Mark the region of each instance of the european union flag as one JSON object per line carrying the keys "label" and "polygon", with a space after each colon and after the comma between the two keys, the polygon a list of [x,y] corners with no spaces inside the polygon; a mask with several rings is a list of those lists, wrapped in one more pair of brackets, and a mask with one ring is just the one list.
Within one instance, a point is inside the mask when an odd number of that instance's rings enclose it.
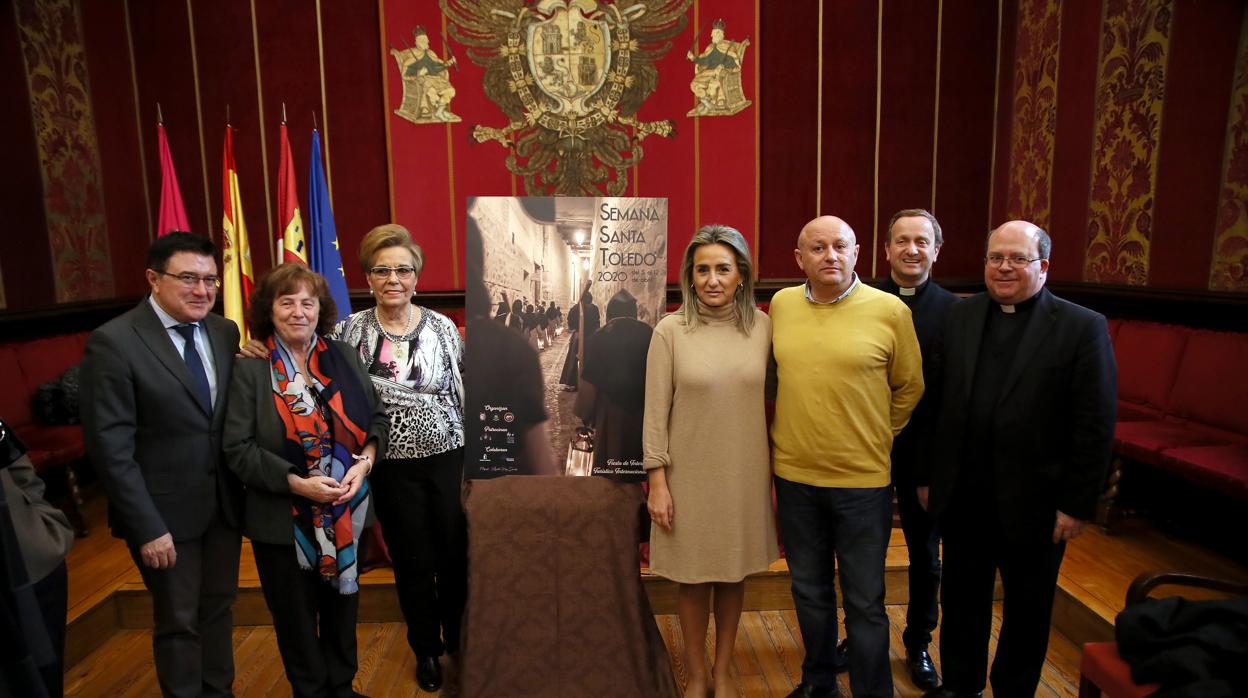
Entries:
{"label": "european union flag", "polygon": [[308,205],[310,238],[311,268],[324,276],[327,281],[330,292],[338,308],[339,321],[351,313],[351,307],[329,194],[322,164],[319,132],[313,129],[310,162]]}

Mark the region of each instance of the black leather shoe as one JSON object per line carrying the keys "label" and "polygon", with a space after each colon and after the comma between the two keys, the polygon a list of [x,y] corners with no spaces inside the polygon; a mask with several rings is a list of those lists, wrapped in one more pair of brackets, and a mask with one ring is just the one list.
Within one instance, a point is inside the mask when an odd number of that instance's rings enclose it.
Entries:
{"label": "black leather shoe", "polygon": [[849,652],[848,639],[844,639],[838,645],[836,649],[835,657],[832,668],[835,673],[843,673],[849,671]]}
{"label": "black leather shoe", "polygon": [[423,691],[429,692],[433,692],[437,691],[441,688],[443,680],[441,667],[438,657],[427,657],[418,659],[416,671],[416,677],[418,685]]}
{"label": "black leather shoe", "polygon": [[819,687],[803,682],[786,697],[789,698],[837,698],[838,694],[836,687],[827,688]]}
{"label": "black leather shoe", "polygon": [[939,684],[939,678],[935,667],[927,648],[907,649],[906,663],[911,679],[916,686],[923,689],[935,689]]}
{"label": "black leather shoe", "polygon": [[923,694],[923,698],[982,698],[984,692],[958,692],[943,688],[940,688],[935,690],[929,691]]}

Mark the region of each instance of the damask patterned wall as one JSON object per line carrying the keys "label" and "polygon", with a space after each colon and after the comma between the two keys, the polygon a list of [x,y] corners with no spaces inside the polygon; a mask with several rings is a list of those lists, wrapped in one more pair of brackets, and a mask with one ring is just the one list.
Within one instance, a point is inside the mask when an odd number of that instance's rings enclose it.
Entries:
{"label": "damask patterned wall", "polygon": [[1158,155],[1167,60],[1174,0],[1127,0],[1106,2],[1103,18],[1092,179],[1088,218],[1088,245],[1084,271],[1085,280],[1102,283],[1145,285],[1148,279],[1150,239],[1153,227]]}
{"label": "damask patterned wall", "polygon": [[1248,163],[1248,91],[1245,86],[1244,0],[1019,0],[1009,106],[1008,164],[997,176],[997,185],[1008,187],[1008,196],[994,205],[993,221],[1022,217],[1046,226],[1054,240],[1053,280],[1170,289],[1246,290],[1243,267],[1248,251],[1248,167],[1237,168],[1237,152]]}
{"label": "damask patterned wall", "polygon": [[1248,174],[1248,14],[1246,14],[1241,33],[1229,118],[1225,141],[1225,152],[1217,222],[1209,284],[1210,289],[1226,291],[1248,291]]}
{"label": "damask patterned wall", "polygon": [[17,0],[15,10],[29,98],[28,105],[14,100],[9,108],[29,108],[32,115],[40,169],[52,274],[57,302],[111,297],[114,288],[105,216],[100,161],[77,4],[69,0]]}
{"label": "damask patterned wall", "polygon": [[1046,229],[1050,226],[1052,178],[1056,139],[1061,7],[1059,3],[1052,0],[1021,0],[1019,4],[1013,102],[1015,125],[1009,152],[1013,165],[1010,174],[1008,202],[1008,218],[1029,220]]}

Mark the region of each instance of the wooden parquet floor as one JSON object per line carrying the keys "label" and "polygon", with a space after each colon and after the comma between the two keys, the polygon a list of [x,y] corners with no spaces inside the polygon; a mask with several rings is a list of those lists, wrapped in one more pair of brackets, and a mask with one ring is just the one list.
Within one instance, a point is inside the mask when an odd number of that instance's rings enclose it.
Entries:
{"label": "wooden parquet floor", "polygon": [[[1145,570],[1174,569],[1236,579],[1248,579],[1248,570],[1188,542],[1175,539],[1136,521],[1111,536],[1094,527],[1068,546],[1058,587],[1110,628],[1132,579]],[[121,623],[105,629],[92,622],[79,632],[96,636],[81,644],[80,660],[66,672],[67,696],[158,696],[152,663],[149,631]],[[761,605],[743,615],[733,667],[742,696],[784,696],[798,681],[803,650],[794,613],[782,604]],[[90,536],[78,540],[69,557],[69,619],[71,624],[121,589],[141,587],[139,576],[122,542],[110,536],[105,523],[105,499],[97,488],[88,495],[86,514],[92,528]],[[367,623],[359,626],[361,669],[357,689],[370,696],[420,696],[413,679],[414,660],[404,641],[403,625],[396,623]],[[235,689],[240,696],[289,696],[271,627],[260,625],[236,628],[235,641],[238,682]],[[1080,648],[1065,636],[1053,631],[1041,695],[1076,695]],[[905,605],[889,605],[896,691],[899,696],[921,696],[905,677],[901,633],[904,627]],[[673,661],[674,674],[683,685],[684,675],[682,640],[675,615],[657,615],[656,619]],[[900,530],[894,530],[887,557],[887,568],[905,567],[906,552]],[[239,577],[240,587],[258,588],[258,577],[246,542]],[[391,569],[379,569],[363,577],[362,584],[389,586],[394,581]],[[708,664],[713,652],[713,631],[707,638]],[[783,559],[772,566],[773,572],[787,572]],[[849,696],[847,677],[843,677],[841,689]],[[1000,615],[994,617],[994,643]],[[1079,638],[1073,624],[1065,630]],[[939,647],[931,648],[939,665]],[[397,613],[375,619],[388,620]]]}
{"label": "wooden parquet floor", "polygon": [[[743,614],[732,666],[739,696],[754,698],[784,697],[800,681],[803,647],[794,611],[756,611]],[[150,649],[150,631],[128,630],[119,632],[66,674],[66,697],[142,697],[159,695]],[[355,688],[364,695],[407,697],[432,695],[419,690],[414,681],[414,657],[406,645],[404,625],[396,623],[362,624],[357,629],[360,665]],[[234,638],[236,669],[235,694],[241,698],[286,697],[292,693],[285,680],[272,627],[262,626],[236,628]],[[1064,636],[1054,630],[1038,696],[1077,696],[1079,650]],[[906,677],[901,635],[905,622],[905,606],[887,606],[891,629],[891,658],[896,696],[913,697],[923,694]],[[683,688],[687,671],[683,661],[683,641],[675,615],[658,615],[655,620],[667,646],[677,684]],[[707,666],[714,653],[713,621],[706,643]],[[994,611],[992,649],[1000,626],[1000,604]],[[841,694],[852,695],[847,674],[839,676]],[[939,666],[939,648],[936,642],[931,649]]]}

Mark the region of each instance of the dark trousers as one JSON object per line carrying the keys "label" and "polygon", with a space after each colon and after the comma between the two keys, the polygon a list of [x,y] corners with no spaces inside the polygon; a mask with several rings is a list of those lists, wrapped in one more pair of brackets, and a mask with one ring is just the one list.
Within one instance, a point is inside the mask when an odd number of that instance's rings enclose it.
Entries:
{"label": "dark trousers", "polygon": [[68,583],[67,566],[63,561],[58,567],[34,585],[34,590],[55,657],[55,662],[51,665],[39,668],[49,696],[58,697],[63,695],[64,670],[63,666],[67,613],[67,599]]}
{"label": "dark trousers", "polygon": [[857,489],[818,487],[775,478],[779,522],[781,527],[799,625],[806,649],[802,682],[831,689],[837,685],[834,668],[838,635],[834,580],[839,562],[839,577],[844,598],[846,634],[850,642],[850,681],[854,697],[893,696],[893,685],[889,662],[889,624],[884,606],[884,567],[891,525],[891,491],[890,487]]}
{"label": "dark trousers", "polygon": [[462,475],[463,448],[422,458],[379,461],[370,478],[382,531],[394,566],[396,590],[408,630],[408,644],[419,658],[440,656],[445,651],[458,652],[460,645],[460,631],[466,596],[466,521],[460,498]]}
{"label": "dark trousers", "polygon": [[1000,571],[1004,595],[1002,622],[991,672],[993,694],[1004,698],[1035,695],[1046,655],[1057,576],[1065,546],[1038,534],[1024,541],[1007,539],[997,518],[981,501],[977,507],[961,506],[954,500],[941,519],[944,547],[942,602],[944,615],[939,635],[944,687],[957,692],[974,692],[984,689],[992,618],[993,594],[996,572]]}
{"label": "dark trousers", "polygon": [[287,677],[296,698],[353,697],[352,683],[358,668],[356,632],[359,594],[342,594],[322,579],[317,571],[300,569],[293,544],[269,544],[252,541],[252,546],[265,600],[272,617],[279,650]]}
{"label": "dark trousers", "polygon": [[176,561],[172,568],[157,570],[144,565],[136,547],[129,550],[153,599],[154,624],[153,633],[153,653],[159,683],[163,696],[231,696],[234,676],[232,637],[232,607],[237,589],[241,533],[215,521],[200,538],[175,541]]}
{"label": "dark trousers", "polygon": [[909,564],[908,571],[909,597],[903,643],[908,649],[922,649],[928,646],[939,620],[938,594],[941,580],[940,543],[940,534],[935,520],[920,506],[917,495],[917,485],[901,482],[895,487],[901,524],[908,551]]}

